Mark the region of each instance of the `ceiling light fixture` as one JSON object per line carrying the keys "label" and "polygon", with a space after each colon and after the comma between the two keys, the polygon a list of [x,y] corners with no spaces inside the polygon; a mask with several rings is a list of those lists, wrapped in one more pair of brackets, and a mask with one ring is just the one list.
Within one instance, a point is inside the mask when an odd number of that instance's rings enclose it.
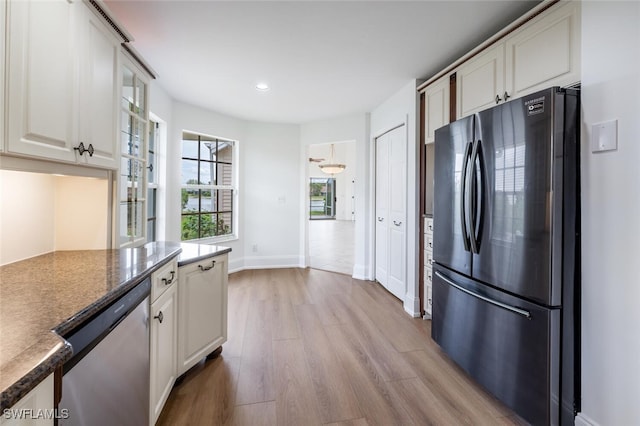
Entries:
{"label": "ceiling light fixture", "polygon": [[338,174],[344,171],[347,165],[338,163],[334,163],[334,146],[335,145],[331,144],[330,163],[325,164],[321,164],[318,166],[321,170],[323,172],[327,174],[332,174],[330,175]]}
{"label": "ceiling light fixture", "polygon": [[269,90],[270,88],[268,84],[264,83],[259,83],[255,85],[256,90],[264,92]]}

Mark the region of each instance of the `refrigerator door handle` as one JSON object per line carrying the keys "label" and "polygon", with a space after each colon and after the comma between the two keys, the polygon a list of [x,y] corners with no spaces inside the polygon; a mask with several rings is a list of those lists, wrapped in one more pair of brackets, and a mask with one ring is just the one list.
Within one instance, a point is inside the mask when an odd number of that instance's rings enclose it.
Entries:
{"label": "refrigerator door handle", "polygon": [[438,271],[434,273],[440,278],[453,287],[467,294],[491,304],[525,317],[525,318],[530,319],[531,315],[529,311],[524,310],[495,300],[468,290],[457,284],[447,277],[442,274]]}
{"label": "refrigerator door handle", "polygon": [[467,174],[469,161],[471,153],[472,142],[467,143],[463,157],[461,178],[460,205],[460,218],[464,248],[465,251],[470,251],[470,234],[467,228],[467,203],[466,205],[467,197]]}
{"label": "refrigerator door handle", "polygon": [[471,251],[476,254],[479,254],[481,235],[481,229],[483,209],[484,186],[484,166],[482,156],[482,141],[478,139],[473,147],[470,164],[472,168],[470,180],[472,184],[469,194],[471,213],[469,220],[469,228]]}

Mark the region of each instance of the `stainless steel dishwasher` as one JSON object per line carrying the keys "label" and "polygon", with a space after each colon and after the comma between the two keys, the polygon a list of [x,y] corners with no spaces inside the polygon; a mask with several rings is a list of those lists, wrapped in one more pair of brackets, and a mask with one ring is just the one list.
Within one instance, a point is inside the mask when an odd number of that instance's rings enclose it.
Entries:
{"label": "stainless steel dishwasher", "polygon": [[147,278],[75,332],[65,337],[73,347],[74,356],[63,366],[61,409],[67,409],[69,414],[68,419],[60,419],[59,425],[120,425],[145,426],[149,424],[149,303],[150,279]]}

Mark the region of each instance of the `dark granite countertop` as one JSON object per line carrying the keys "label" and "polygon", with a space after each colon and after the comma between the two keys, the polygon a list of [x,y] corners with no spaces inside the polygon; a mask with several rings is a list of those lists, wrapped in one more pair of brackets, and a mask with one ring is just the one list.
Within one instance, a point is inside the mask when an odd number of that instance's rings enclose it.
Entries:
{"label": "dark granite countertop", "polygon": [[189,243],[181,243],[180,245],[182,250],[178,258],[178,266],[182,266],[212,257],[231,252],[231,248],[221,246]]}
{"label": "dark granite countertop", "polygon": [[97,312],[128,291],[154,271],[181,252],[181,243],[157,242],[137,248],[125,249],[53,252],[0,267],[0,387],[1,393],[0,410],[10,407],[72,356],[72,348],[60,336],[68,334]]}

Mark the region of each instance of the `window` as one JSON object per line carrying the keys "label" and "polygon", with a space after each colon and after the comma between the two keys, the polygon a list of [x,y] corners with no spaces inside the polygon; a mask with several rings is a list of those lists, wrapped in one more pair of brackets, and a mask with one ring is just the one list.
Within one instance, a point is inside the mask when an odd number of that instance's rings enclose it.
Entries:
{"label": "window", "polygon": [[183,132],[181,170],[182,170],[181,189],[182,214],[181,219],[181,240],[188,240],[206,239],[231,235],[235,235],[234,212],[234,197],[237,191],[234,171],[235,145],[234,141],[192,133]]}
{"label": "window", "polygon": [[143,244],[145,240],[145,221],[144,217],[147,200],[146,187],[146,177],[145,169],[149,167],[147,163],[148,114],[147,107],[147,84],[140,75],[135,72],[133,67],[124,66],[122,77],[121,128],[121,160],[119,182],[119,236],[120,247],[125,247]]}

